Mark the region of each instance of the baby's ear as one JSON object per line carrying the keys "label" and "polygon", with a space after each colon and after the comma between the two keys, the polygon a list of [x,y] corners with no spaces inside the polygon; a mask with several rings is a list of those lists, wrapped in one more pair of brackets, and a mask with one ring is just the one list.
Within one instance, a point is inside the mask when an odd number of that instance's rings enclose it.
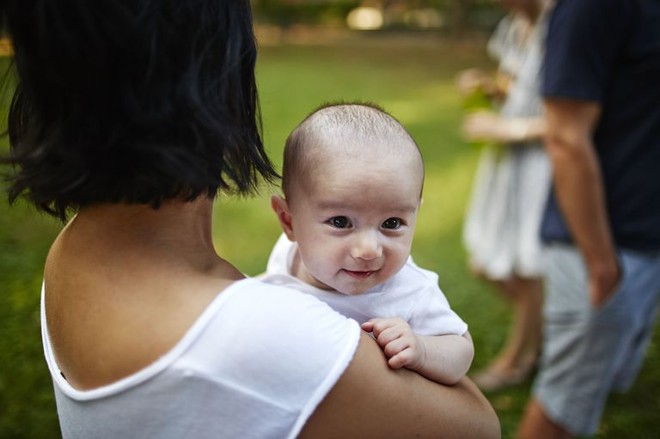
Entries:
{"label": "baby's ear", "polygon": [[291,241],[295,241],[292,222],[292,218],[287,201],[282,197],[278,195],[273,195],[271,198],[271,207],[276,214],[283,231],[287,237]]}

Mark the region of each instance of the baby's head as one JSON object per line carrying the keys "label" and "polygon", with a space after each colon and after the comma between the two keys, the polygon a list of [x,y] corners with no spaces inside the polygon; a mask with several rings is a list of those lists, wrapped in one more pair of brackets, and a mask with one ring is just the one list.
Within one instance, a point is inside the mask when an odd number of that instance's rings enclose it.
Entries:
{"label": "baby's head", "polygon": [[315,286],[351,295],[359,294],[391,278],[405,263],[409,255],[421,198],[424,174],[421,154],[415,142],[399,122],[381,109],[371,104],[335,104],[322,107],[311,114],[290,134],[285,146],[283,170],[283,197],[272,197],[272,206],[288,238],[298,243],[298,262],[294,262],[294,275]]}

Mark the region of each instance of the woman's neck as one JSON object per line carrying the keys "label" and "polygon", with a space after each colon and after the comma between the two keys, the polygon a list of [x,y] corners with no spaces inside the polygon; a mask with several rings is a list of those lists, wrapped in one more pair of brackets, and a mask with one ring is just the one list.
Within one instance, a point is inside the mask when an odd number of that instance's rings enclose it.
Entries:
{"label": "woman's neck", "polygon": [[87,207],[81,210],[69,223],[63,233],[103,247],[107,250],[115,249],[121,252],[127,249],[135,249],[145,256],[157,256],[179,259],[202,269],[218,262],[219,258],[213,245],[212,234],[212,222],[213,200],[203,197],[191,202],[168,201],[156,209],[146,205],[106,204]]}

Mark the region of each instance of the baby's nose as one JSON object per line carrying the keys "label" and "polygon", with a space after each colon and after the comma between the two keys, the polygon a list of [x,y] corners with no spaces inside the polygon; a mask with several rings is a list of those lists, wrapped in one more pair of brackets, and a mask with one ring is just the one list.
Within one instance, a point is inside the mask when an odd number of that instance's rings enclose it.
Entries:
{"label": "baby's nose", "polygon": [[357,236],[351,250],[351,256],[356,259],[370,260],[378,258],[382,255],[382,247],[379,239],[376,233],[370,231],[361,233]]}

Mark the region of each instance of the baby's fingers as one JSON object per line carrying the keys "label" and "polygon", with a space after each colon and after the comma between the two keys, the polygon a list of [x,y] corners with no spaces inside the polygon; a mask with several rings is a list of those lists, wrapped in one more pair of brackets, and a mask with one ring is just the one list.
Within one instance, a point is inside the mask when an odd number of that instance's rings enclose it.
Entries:
{"label": "baby's fingers", "polygon": [[362,329],[368,332],[373,332],[374,337],[378,338],[385,331],[390,328],[399,324],[401,320],[397,318],[373,318],[366,322],[361,325]]}
{"label": "baby's fingers", "polygon": [[393,369],[398,369],[411,366],[416,363],[416,358],[415,351],[410,348],[406,348],[395,355],[389,358],[388,363],[389,367]]}
{"label": "baby's fingers", "polygon": [[371,319],[373,320],[370,320],[361,324],[362,331],[363,330],[367,332],[373,332],[375,323],[374,320],[376,319]]}

